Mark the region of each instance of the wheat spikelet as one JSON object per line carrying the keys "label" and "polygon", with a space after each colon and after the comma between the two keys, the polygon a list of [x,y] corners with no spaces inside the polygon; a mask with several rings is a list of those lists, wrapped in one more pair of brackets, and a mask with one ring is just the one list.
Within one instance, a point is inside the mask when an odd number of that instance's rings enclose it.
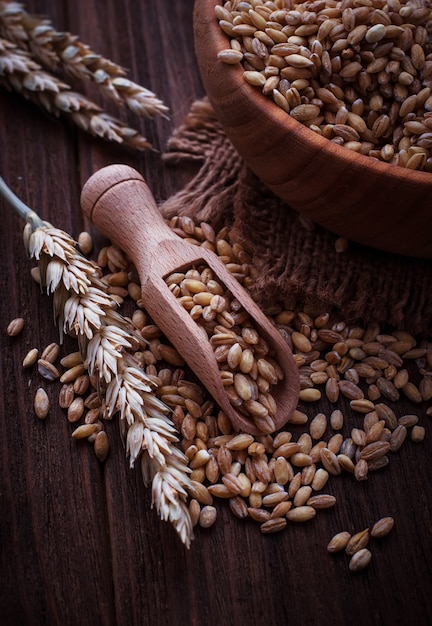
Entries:
{"label": "wheat spikelet", "polygon": [[96,375],[101,382],[100,388],[105,400],[105,415],[109,420],[118,413],[131,467],[141,455],[144,483],[152,486],[152,500],[162,520],[170,521],[184,543],[188,548],[194,533],[188,508],[186,504],[190,470],[186,456],[175,445],[178,440],[177,432],[169,416],[169,408],[154,395],[156,384],[136,363],[128,351],[145,341],[131,326],[131,322],[122,316],[115,310],[117,303],[104,289],[104,283],[98,278],[97,267],[78,252],[73,239],[66,233],[41,220],[37,229],[27,223],[24,229],[24,242],[29,255],[39,262],[41,286],[54,296],[54,312],[62,331],[77,336],[84,364],[90,375]]}
{"label": "wheat spikelet", "polygon": [[29,51],[37,62],[52,71],[63,71],[66,75],[83,80],[90,80],[97,85],[103,95],[118,104],[124,103],[137,115],[150,118],[160,115],[166,115],[168,107],[151,91],[126,78],[126,71],[116,64],[96,53],[87,45],[81,42],[78,37],[67,32],[57,32],[49,20],[27,13],[21,4],[14,2],[0,2],[0,34],[24,50]]}
{"label": "wheat spikelet", "polygon": [[162,520],[171,522],[184,544],[189,548],[193,535],[193,528],[190,514],[186,502],[187,494],[182,485],[186,485],[184,478],[184,455],[178,449],[173,447],[172,454],[165,457],[165,462],[162,467],[155,458],[148,455],[141,455],[141,465],[144,484],[148,486],[152,485],[152,500]]}
{"label": "wheat spikelet", "polygon": [[120,120],[107,114],[96,104],[84,96],[70,90],[70,86],[42,69],[40,65],[33,60],[29,53],[19,49],[16,45],[5,39],[0,39],[0,85],[9,90],[15,91],[55,116],[64,115],[89,134],[110,141],[120,143],[139,150],[151,148],[151,144],[136,130],[129,127]]}

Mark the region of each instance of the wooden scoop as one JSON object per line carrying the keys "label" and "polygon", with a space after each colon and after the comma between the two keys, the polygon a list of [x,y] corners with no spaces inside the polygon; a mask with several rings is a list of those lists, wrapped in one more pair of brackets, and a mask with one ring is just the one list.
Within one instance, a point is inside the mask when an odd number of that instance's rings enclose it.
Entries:
{"label": "wooden scoop", "polygon": [[232,422],[235,428],[251,434],[262,434],[253,421],[252,417],[245,416],[231,405],[220,377],[220,372],[210,343],[206,341],[199,327],[170,291],[164,280],[171,273],[184,271],[198,265],[207,265],[250,315],[257,331],[275,351],[275,357],[284,372],[284,379],[274,386],[271,392],[276,401],[277,409],[275,420],[277,430],[287,422],[297,405],[299,390],[299,377],[298,370],[289,347],[263,313],[213,252],[185,241],[175,234],[164,221],[149,189],[141,175],[131,167],[123,165],[111,165],[96,172],[83,187],[81,201],[83,211],[96,227],[127,253],[139,273],[145,309],[203,384]]}

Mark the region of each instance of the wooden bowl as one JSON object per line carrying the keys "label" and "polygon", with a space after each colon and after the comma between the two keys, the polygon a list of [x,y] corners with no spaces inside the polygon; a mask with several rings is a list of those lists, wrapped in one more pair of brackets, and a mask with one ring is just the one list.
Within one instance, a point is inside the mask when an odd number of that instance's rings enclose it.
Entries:
{"label": "wooden bowl", "polygon": [[248,166],[268,188],[301,214],[333,232],[350,240],[385,251],[422,258],[432,258],[432,174],[394,166],[354,152],[318,135],[280,109],[274,102],[245,82],[241,65],[228,65],[216,59],[218,52],[229,47],[229,40],[219,27],[214,11],[217,0],[196,0],[194,12],[195,51],[206,93],[218,119],[227,135]]}

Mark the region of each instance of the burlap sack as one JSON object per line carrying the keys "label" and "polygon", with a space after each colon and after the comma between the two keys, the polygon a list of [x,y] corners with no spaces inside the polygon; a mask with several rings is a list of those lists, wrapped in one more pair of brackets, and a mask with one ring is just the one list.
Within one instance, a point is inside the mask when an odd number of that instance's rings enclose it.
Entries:
{"label": "burlap sack", "polygon": [[292,295],[304,302],[338,309],[347,321],[377,322],[384,326],[400,328],[430,337],[432,329],[432,261],[409,258],[377,251],[351,242],[345,252],[337,252],[335,246],[337,236],[316,225],[307,223],[297,213],[267,190],[248,169],[220,127],[207,100],[203,99],[194,103],[188,116],[169,140],[164,157],[165,163],[178,166],[187,161],[196,161],[200,168],[188,185],[163,203],[161,209],[165,216],[187,215],[198,221],[207,221],[217,228],[227,224],[231,226],[233,239],[242,243],[261,270],[253,290],[255,297],[264,304]]}

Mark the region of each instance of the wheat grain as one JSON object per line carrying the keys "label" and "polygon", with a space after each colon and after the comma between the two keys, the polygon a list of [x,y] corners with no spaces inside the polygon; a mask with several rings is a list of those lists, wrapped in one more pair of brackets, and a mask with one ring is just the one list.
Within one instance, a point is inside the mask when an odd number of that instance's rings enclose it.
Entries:
{"label": "wheat grain", "polygon": [[300,507],[305,505],[310,498],[312,493],[312,487],[306,485],[302,485],[297,491],[293,498],[293,503],[294,507]]}
{"label": "wheat grain", "polygon": [[[272,518],[268,520],[261,524],[260,529],[263,534],[268,534],[278,532],[282,530],[286,527],[287,521],[284,517],[278,517],[276,518]],[[287,515],[288,517],[288,512]]]}
{"label": "wheat grain", "polygon": [[294,508],[290,509],[286,515],[286,517],[289,521],[296,522],[305,522],[310,520],[314,518],[316,514],[316,510],[311,506],[303,505],[305,506],[301,506]]}
{"label": "wheat grain", "polygon": [[[370,461],[368,464],[368,461],[364,459],[359,459],[356,463],[354,469],[354,475],[356,480],[360,481],[367,480],[369,468],[371,464],[376,461]],[[383,458],[385,457],[380,457]]]}
{"label": "wheat grain", "polygon": [[84,413],[84,403],[83,399],[79,397],[75,397],[73,401],[70,404],[67,409],[67,417],[69,422],[74,423],[80,420]]}
{"label": "wheat grain", "polygon": [[206,505],[201,510],[199,516],[199,525],[204,528],[208,528],[212,526],[216,522],[217,516],[217,510],[214,506]]}
{"label": "wheat grain", "polygon": [[416,443],[422,442],[424,440],[425,436],[425,428],[421,426],[416,425],[412,427],[411,432],[411,440]]}
{"label": "wheat grain", "polygon": [[105,431],[101,430],[96,436],[94,442],[94,450],[95,454],[99,461],[104,462],[108,456],[109,450],[109,440],[107,435]]}
{"label": "wheat grain", "polygon": [[19,317],[12,320],[11,321],[8,325],[6,331],[9,336],[13,337],[17,336],[21,333],[23,329],[25,324],[25,320],[24,319]]}
{"label": "wheat grain", "polygon": [[384,517],[377,521],[373,526],[370,533],[372,538],[381,538],[389,534],[392,529],[394,525],[394,519],[391,517]]}
{"label": "wheat grain", "polygon": [[[389,461],[389,457],[385,455],[374,461],[371,461],[365,465],[367,465],[367,471],[376,471],[382,469],[388,465]],[[364,461],[359,461],[360,464]]]}
{"label": "wheat grain", "polygon": [[30,367],[34,365],[36,362],[38,358],[39,354],[39,352],[37,348],[31,348],[27,353],[23,360],[22,367],[25,369]]}
{"label": "wheat grain", "polygon": [[369,541],[370,535],[370,531],[368,527],[352,536],[350,538],[346,545],[345,550],[346,554],[351,556],[360,550],[366,547]]}
{"label": "wheat grain", "polygon": [[58,358],[60,351],[60,346],[56,342],[52,342],[44,348],[41,354],[40,358],[50,363],[54,364]]}
{"label": "wheat grain", "polygon": [[61,408],[66,409],[69,407],[73,400],[75,395],[72,383],[70,384],[64,383],[60,389],[58,403]]}
{"label": "wheat grain", "polygon": [[418,417],[415,415],[402,415],[398,420],[398,425],[403,425],[407,428],[414,426],[418,423]]}
{"label": "wheat grain", "polygon": [[392,432],[391,434],[389,443],[391,452],[395,452],[400,449],[404,442],[406,438],[408,433],[407,428],[403,424],[399,424]]}
{"label": "wheat grain", "polygon": [[86,231],[82,231],[78,236],[77,241],[78,247],[81,253],[86,256],[92,251],[93,247],[93,243],[92,236]]}
{"label": "wheat grain", "polygon": [[386,441],[376,441],[366,445],[360,452],[359,457],[360,460],[365,460],[368,462],[376,461],[387,453],[390,449],[390,443]]}
{"label": "wheat grain", "polygon": [[309,431],[311,436],[314,440],[318,440],[322,438],[327,428],[327,416],[323,413],[318,413],[313,419],[310,423]]}
{"label": "wheat grain", "polygon": [[38,359],[37,363],[38,365],[38,371],[40,375],[44,378],[49,381],[53,381],[59,378],[60,374],[57,368],[50,362],[43,359]]}
{"label": "wheat grain", "polygon": [[355,572],[359,571],[363,569],[368,566],[371,561],[372,557],[371,552],[366,548],[364,548],[353,554],[349,563],[349,567],[350,571]]}
{"label": "wheat grain", "polygon": [[318,494],[320,495],[315,495],[309,498],[305,503],[307,506],[311,506],[316,509],[326,509],[335,506],[336,500],[335,496],[328,494]]}
{"label": "wheat grain", "polygon": [[189,503],[188,510],[189,508],[189,513],[191,521],[192,527],[195,527],[198,523],[201,510],[200,504],[196,499],[192,498]]}
{"label": "wheat grain", "polygon": [[[64,384],[70,383],[74,383],[86,370],[84,363],[82,363],[82,358],[80,354],[81,363],[74,365],[65,371],[60,377],[60,382]],[[61,364],[64,365],[64,363]]]}
{"label": "wheat grain", "polygon": [[327,546],[327,550],[332,553],[341,551],[345,549],[351,537],[350,533],[346,531],[341,531],[332,537],[330,541]]}
{"label": "wheat grain", "polygon": [[98,426],[95,424],[84,424],[79,426],[73,431],[71,436],[76,439],[86,439],[92,435],[97,431]]}
{"label": "wheat grain", "polygon": [[43,388],[38,388],[35,395],[34,400],[34,408],[36,416],[40,419],[45,419],[49,413],[50,407],[50,402],[48,396],[46,392]]}
{"label": "wheat grain", "polygon": [[349,472],[354,473],[355,471],[355,466],[353,461],[347,455],[343,454],[338,454],[337,457],[338,462],[342,469]]}
{"label": "wheat grain", "polygon": [[328,448],[323,448],[321,451],[321,461],[325,470],[330,474],[335,475],[339,475],[341,472],[341,468],[338,461],[336,454]]}

